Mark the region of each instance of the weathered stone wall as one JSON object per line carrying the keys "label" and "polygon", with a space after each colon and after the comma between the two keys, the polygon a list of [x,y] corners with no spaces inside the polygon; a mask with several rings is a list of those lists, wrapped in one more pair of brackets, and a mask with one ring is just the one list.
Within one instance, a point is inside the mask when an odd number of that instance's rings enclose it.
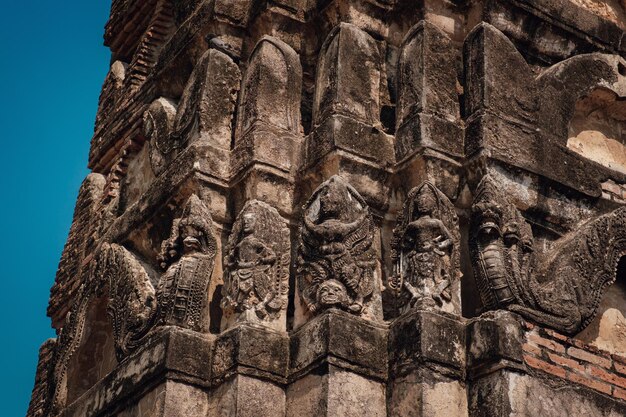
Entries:
{"label": "weathered stone wall", "polygon": [[144,1],[114,0],[104,38],[112,53],[111,70],[104,81],[89,158],[90,173],[82,187],[47,311],[59,337],[43,346],[29,416],[390,416],[509,416],[624,415],[626,411],[625,307],[626,201],[624,11],[618,2],[551,0],[412,1],[408,0]]}

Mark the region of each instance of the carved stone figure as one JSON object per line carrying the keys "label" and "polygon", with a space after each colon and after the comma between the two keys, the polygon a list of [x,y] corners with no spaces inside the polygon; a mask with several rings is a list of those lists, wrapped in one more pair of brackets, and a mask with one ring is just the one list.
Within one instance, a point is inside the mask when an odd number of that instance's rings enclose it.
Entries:
{"label": "carved stone figure", "polygon": [[67,393],[66,376],[68,363],[82,342],[85,325],[86,312],[94,298],[104,296],[108,299],[107,309],[111,322],[117,359],[121,360],[138,348],[154,328],[161,325],[173,325],[199,331],[205,330],[204,312],[208,296],[207,292],[217,247],[210,212],[204,203],[194,194],[188,200],[179,219],[174,219],[171,236],[162,244],[163,250],[159,260],[165,272],[158,281],[156,292],[151,277],[157,274],[122,245],[104,243],[97,249],[95,259],[89,265],[88,279],[81,286],[55,349],[48,378],[49,393],[45,408],[47,414],[54,417],[65,405]]}
{"label": "carved stone figure", "polygon": [[117,358],[121,360],[140,345],[141,341],[154,326],[157,303],[155,291],[146,269],[131,252],[118,244],[104,244],[99,253],[96,270],[98,282],[109,287],[107,311],[110,317],[114,338]]}
{"label": "carved stone figure", "polygon": [[285,222],[274,208],[260,201],[250,200],[243,208],[234,224],[225,253],[224,267],[225,271],[222,305],[226,312],[233,312],[238,316],[238,320],[259,321],[272,321],[278,319],[287,307],[290,255],[289,232]]}
{"label": "carved stone figure", "polygon": [[477,283],[483,305],[487,309],[493,309],[529,298],[531,294],[522,294],[526,289],[532,269],[533,237],[530,227],[513,204],[508,201],[490,176],[486,176],[478,186],[472,209],[469,244]]}
{"label": "carved stone figure", "polygon": [[160,257],[161,267],[166,270],[159,282],[157,292],[159,324],[180,326],[197,331],[203,331],[206,324],[203,315],[208,297],[208,288],[213,269],[217,246],[216,239],[214,235],[211,215],[205,204],[194,194],[189,198],[183,211],[182,217],[174,221],[170,238],[163,243]]}
{"label": "carved stone figure", "polygon": [[329,308],[330,307],[334,307],[341,308],[347,306],[349,301],[347,292],[345,286],[340,282],[334,279],[323,281],[318,287],[316,298],[320,306]]}
{"label": "carved stone figure", "polygon": [[605,289],[615,281],[618,262],[626,253],[626,208],[621,208],[584,224],[575,231],[557,240],[551,249],[541,257],[535,256],[532,247],[533,235],[529,225],[512,203],[507,200],[490,177],[485,177],[481,182],[473,205],[469,244],[476,278],[483,303],[486,309],[504,308],[517,312],[527,318],[568,334],[574,334],[585,328],[593,319]]}
{"label": "carved stone figure", "polygon": [[[398,219],[392,242],[392,258],[394,265],[394,274],[389,282],[389,286],[398,293],[401,309],[405,310],[412,307],[423,308],[444,308],[453,302],[452,284],[461,276],[459,269],[459,247],[460,237],[458,229],[458,220],[454,207],[447,197],[428,181],[409,192],[401,214]],[[448,310],[454,311],[452,305]]]}
{"label": "carved stone figure", "polygon": [[373,221],[367,205],[355,189],[338,176],[334,176],[315,191],[305,207],[299,251],[298,268],[299,287],[302,298],[310,312],[315,313],[322,309],[333,306],[344,309],[355,314],[361,314],[373,292],[375,279],[375,261],[372,246],[374,235]]}

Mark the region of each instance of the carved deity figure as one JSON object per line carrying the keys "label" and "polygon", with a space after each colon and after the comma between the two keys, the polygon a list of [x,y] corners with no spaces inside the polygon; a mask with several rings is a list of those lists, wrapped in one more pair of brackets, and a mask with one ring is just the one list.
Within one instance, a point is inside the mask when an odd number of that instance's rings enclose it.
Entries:
{"label": "carved deity figure", "polygon": [[157,293],[159,324],[164,325],[174,325],[197,331],[203,331],[207,325],[203,316],[208,297],[208,289],[217,248],[216,239],[213,232],[212,220],[209,210],[196,195],[191,195],[182,213],[182,217],[174,221],[171,235],[162,245],[162,252],[160,256],[161,266],[165,271],[159,281]]}
{"label": "carved deity figure", "polygon": [[372,246],[374,234],[373,222],[366,204],[360,195],[340,177],[335,176],[320,186],[315,192],[305,207],[299,252],[299,263],[298,270],[300,291],[305,304],[312,313],[331,306],[344,309],[355,314],[361,314],[368,299],[373,293],[375,263]]}
{"label": "carved deity figure", "polygon": [[626,208],[621,208],[580,225],[577,229],[554,242],[550,250],[541,256],[533,252],[533,236],[531,228],[519,211],[490,176],[485,176],[478,187],[472,208],[469,246],[476,279],[484,308],[488,310],[503,308],[519,313],[526,318],[567,334],[574,334],[585,328],[594,318],[604,291],[616,278],[616,270],[619,260],[626,252]]}
{"label": "carved deity figure", "polygon": [[410,191],[396,226],[392,243],[392,257],[394,264],[394,274],[389,281],[389,287],[397,292],[403,309],[407,307],[429,308],[442,307],[452,302],[452,284],[460,277],[459,266],[459,243],[458,220],[453,206],[446,196],[430,183],[426,182]]}
{"label": "carved deity figure", "polygon": [[225,253],[225,284],[223,288],[222,306],[226,310],[232,310],[240,316],[240,321],[244,317],[251,318],[246,312],[254,311],[255,319],[268,321],[277,319],[286,308],[287,302],[290,256],[289,251],[289,232],[285,222],[275,209],[263,202],[252,200],[247,203],[235,222]]}

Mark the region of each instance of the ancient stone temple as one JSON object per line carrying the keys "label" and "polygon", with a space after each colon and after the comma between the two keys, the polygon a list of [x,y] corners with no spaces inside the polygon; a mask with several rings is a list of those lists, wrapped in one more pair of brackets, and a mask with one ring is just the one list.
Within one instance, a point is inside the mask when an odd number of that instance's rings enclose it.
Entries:
{"label": "ancient stone temple", "polygon": [[103,85],[89,159],[91,171],[80,188],[73,221],[47,308],[58,337],[43,343],[28,416],[63,417],[95,416],[375,417],[626,416],[626,60],[626,4],[615,0],[114,0],[104,38],[112,53],[111,67]]}

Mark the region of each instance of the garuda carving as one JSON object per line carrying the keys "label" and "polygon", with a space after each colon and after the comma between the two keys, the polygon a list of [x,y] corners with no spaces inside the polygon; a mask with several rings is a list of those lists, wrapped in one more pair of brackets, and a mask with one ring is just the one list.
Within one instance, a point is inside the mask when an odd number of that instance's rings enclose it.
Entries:
{"label": "garuda carving", "polygon": [[453,304],[458,304],[458,299],[453,300],[453,284],[461,277],[459,251],[460,235],[458,227],[458,218],[453,205],[445,195],[429,182],[425,182],[409,192],[401,213],[397,221],[391,245],[394,273],[389,282],[389,287],[397,293],[402,311],[410,308],[441,309],[452,312],[458,310]]}
{"label": "garuda carving", "polygon": [[222,305],[225,310],[234,312],[242,318],[246,317],[250,320],[272,321],[278,319],[287,306],[290,257],[289,231],[284,220],[274,208],[260,201],[253,200],[246,203],[235,222],[225,252],[225,281],[223,289]]}
{"label": "garuda carving", "polygon": [[505,198],[491,178],[487,176],[480,183],[473,206],[469,245],[476,278],[483,303],[486,309],[505,308],[516,312],[529,319],[568,334],[573,334],[582,330],[593,320],[605,289],[615,281],[617,265],[621,257],[626,254],[626,208],[622,208],[586,223],[576,231],[559,239],[548,253],[539,258],[533,251],[533,237],[531,228],[514,205]]}
{"label": "garuda carving", "polygon": [[374,235],[374,224],[368,207],[357,191],[339,176],[335,176],[318,187],[305,206],[298,257],[298,283],[301,296],[310,312],[315,313],[326,308],[337,307],[358,315],[362,314],[365,306],[374,292],[376,262],[372,246]]}

